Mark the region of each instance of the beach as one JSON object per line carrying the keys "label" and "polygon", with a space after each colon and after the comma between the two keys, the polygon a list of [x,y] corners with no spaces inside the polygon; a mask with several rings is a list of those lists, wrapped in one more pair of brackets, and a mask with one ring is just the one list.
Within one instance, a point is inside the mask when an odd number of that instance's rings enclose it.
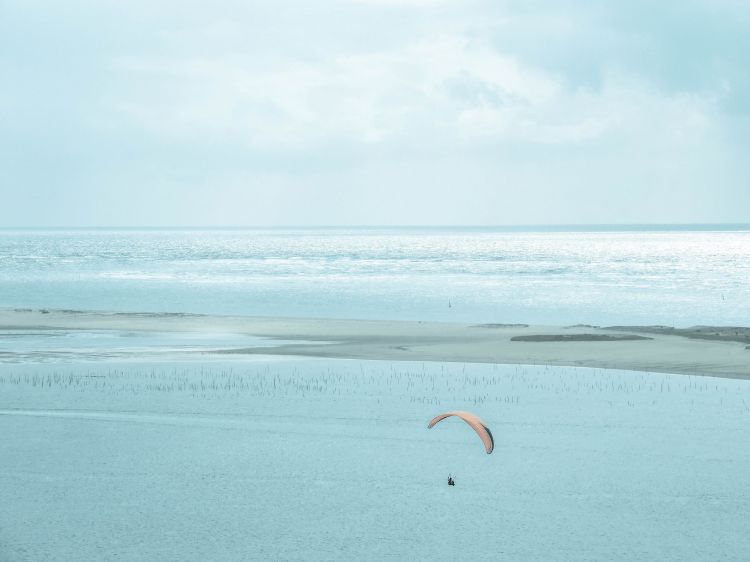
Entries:
{"label": "beach", "polygon": [[572,326],[534,326],[522,324],[463,324],[459,323],[251,317],[169,313],[119,313],[109,312],[5,309],[0,312],[0,330],[47,330],[90,331],[104,330],[217,334],[242,334],[267,340],[268,344],[243,347],[240,343],[215,349],[218,354],[241,356],[296,356],[374,360],[455,362],[569,366],[740,378],[750,378],[749,329],[705,326],[688,329],[647,326],[614,327]]}

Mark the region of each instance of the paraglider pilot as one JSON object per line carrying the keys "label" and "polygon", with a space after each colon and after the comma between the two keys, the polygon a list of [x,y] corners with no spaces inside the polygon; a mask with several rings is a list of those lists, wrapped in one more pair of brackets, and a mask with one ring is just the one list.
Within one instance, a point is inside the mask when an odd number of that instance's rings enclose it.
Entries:
{"label": "paraglider pilot", "polygon": [[[478,416],[469,412],[461,411],[451,411],[439,415],[432,419],[428,424],[428,428],[431,428],[443,419],[454,416],[458,417],[467,423],[477,434],[480,438],[485,448],[486,454],[491,454],[494,448],[494,439],[490,430]],[[449,473],[448,480],[448,486],[455,486],[455,481]]]}

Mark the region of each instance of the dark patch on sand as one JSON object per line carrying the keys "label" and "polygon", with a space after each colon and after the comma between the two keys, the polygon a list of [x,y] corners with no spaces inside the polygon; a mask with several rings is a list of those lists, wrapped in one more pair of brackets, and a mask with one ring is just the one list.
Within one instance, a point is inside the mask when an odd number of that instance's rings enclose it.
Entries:
{"label": "dark patch on sand", "polygon": [[511,338],[511,341],[532,342],[570,342],[568,341],[581,342],[614,341],[650,340],[654,338],[629,334],[625,335],[586,334],[543,334],[539,335],[517,336]]}
{"label": "dark patch on sand", "polygon": [[676,328],[668,326],[611,326],[603,329],[610,330],[681,336],[693,339],[698,339],[720,341],[730,341],[750,344],[750,328],[746,327],[718,326],[695,326],[687,328]]}

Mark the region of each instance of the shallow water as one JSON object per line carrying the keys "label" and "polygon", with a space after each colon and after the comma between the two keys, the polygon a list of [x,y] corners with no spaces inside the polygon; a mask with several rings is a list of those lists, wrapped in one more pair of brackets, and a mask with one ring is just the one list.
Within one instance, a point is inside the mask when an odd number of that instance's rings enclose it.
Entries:
{"label": "shallow water", "polygon": [[[750,385],[745,381],[573,368],[262,358],[241,362],[115,362],[0,365],[0,559],[17,560],[265,560],[458,560],[748,560],[750,543],[745,524],[750,502],[750,450],[746,447],[750,405]],[[425,425],[434,414],[449,409],[468,409],[479,414],[495,433],[496,450],[488,457],[476,435],[458,420],[447,420],[429,431]],[[457,477],[455,489],[445,485],[448,472]]]}
{"label": "shallow water", "polygon": [[272,340],[241,334],[154,331],[35,329],[0,329],[0,363],[53,362],[85,362],[117,359],[139,361],[146,359],[173,360],[197,355],[210,356],[216,351],[225,349],[273,346],[283,344],[283,340]]}
{"label": "shallow water", "polygon": [[750,316],[750,232],[746,230],[650,230],[563,232],[533,232],[481,229],[312,229],[308,230],[19,230],[0,230],[0,307],[60,308],[155,312],[162,311],[281,316],[571,324],[749,324]]}

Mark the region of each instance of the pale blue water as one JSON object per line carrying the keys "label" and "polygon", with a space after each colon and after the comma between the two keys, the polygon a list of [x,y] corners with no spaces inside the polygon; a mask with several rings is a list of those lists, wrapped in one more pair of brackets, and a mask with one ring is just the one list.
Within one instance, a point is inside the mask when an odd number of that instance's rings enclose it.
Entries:
{"label": "pale blue water", "polygon": [[[0,365],[0,561],[79,561],[83,560],[170,561],[383,561],[735,561],[750,561],[747,514],[750,509],[750,450],[747,446],[750,394],[748,381],[559,367],[291,359],[269,363],[256,358],[248,363],[117,363]],[[427,420],[448,409],[468,409],[479,414],[492,430],[496,449],[488,456],[476,435],[460,421],[449,419],[428,431]],[[448,472],[456,476],[456,488],[446,486]]]}
{"label": "pale blue water", "polygon": [[575,323],[750,324],[750,230],[739,226],[698,230],[627,227],[585,229],[573,232],[443,228],[421,229],[172,230],[0,230],[0,307],[59,308],[128,311],[158,311],[256,315],[489,322],[494,321],[560,324]]}

